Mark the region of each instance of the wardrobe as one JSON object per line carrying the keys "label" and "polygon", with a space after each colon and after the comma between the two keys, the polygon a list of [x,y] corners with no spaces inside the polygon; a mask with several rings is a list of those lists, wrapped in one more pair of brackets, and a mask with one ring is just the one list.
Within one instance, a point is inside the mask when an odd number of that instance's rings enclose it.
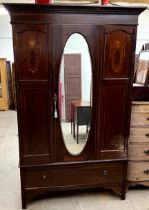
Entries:
{"label": "wardrobe", "polygon": [[12,105],[12,86],[11,75],[10,62],[5,58],[0,58],[0,110],[6,111],[7,110],[11,107],[9,106]]}
{"label": "wardrobe", "polygon": [[[15,73],[17,93],[17,109],[18,119],[20,165],[22,197],[22,208],[26,208],[27,203],[31,202],[36,196],[46,193],[56,191],[81,190],[102,187],[106,189],[111,189],[125,200],[127,167],[127,147],[130,125],[131,101],[131,90],[134,66],[135,51],[138,16],[146,7],[135,7],[80,5],[57,4],[49,5],[25,4],[11,4],[9,3],[4,5],[10,13],[13,32],[13,39],[15,66]],[[74,34],[81,36],[85,41],[87,46],[90,59],[90,68],[91,76],[90,83],[91,91],[90,95],[91,101],[89,110],[91,110],[91,117],[89,127],[89,131],[82,133],[87,136],[83,147],[79,152],[74,153],[69,150],[66,143],[63,125],[65,126],[66,122],[60,119],[59,96],[60,70],[65,47],[67,48],[66,53],[70,50],[66,46],[69,39]],[[69,140],[75,144],[80,145],[83,140],[79,140],[77,144],[75,138]],[[82,91],[81,101],[85,100]],[[86,70],[85,78],[89,75]],[[69,67],[74,67],[76,62]],[[68,121],[68,127],[66,130],[70,129]]]}

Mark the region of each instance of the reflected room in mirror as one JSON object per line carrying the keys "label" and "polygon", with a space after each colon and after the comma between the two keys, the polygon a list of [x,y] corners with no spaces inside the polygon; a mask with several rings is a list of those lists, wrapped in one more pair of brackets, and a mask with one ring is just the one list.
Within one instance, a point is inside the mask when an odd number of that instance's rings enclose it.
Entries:
{"label": "reflected room in mirror", "polygon": [[149,84],[149,49],[144,49],[146,50],[141,50],[139,54],[138,59],[136,71],[135,75],[135,79],[134,83],[135,82],[134,86],[148,86]]}
{"label": "reflected room in mirror", "polygon": [[61,62],[59,80],[59,117],[61,122],[61,126],[63,137],[64,142],[66,147],[69,152],[74,155],[78,155],[84,149],[89,134],[91,122],[92,98],[92,77],[91,62],[89,50],[88,45],[84,37],[78,33],[74,33],[68,39],[64,48],[62,57]]}

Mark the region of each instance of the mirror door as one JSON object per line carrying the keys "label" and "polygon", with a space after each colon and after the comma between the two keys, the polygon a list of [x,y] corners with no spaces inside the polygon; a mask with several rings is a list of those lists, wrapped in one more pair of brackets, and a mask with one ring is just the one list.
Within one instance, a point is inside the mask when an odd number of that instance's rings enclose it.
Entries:
{"label": "mirror door", "polygon": [[61,34],[58,39],[54,38],[54,42],[56,45],[55,56],[54,60],[59,61],[55,63],[55,94],[57,97],[57,109],[56,130],[55,139],[56,137],[56,147],[57,159],[67,161],[78,160],[95,159],[95,147],[96,141],[95,136],[96,128],[93,122],[95,121],[96,113],[95,115],[96,110],[95,106],[97,98],[92,96],[94,95],[93,91],[96,86],[96,81],[94,78],[97,78],[95,73],[94,77],[93,76],[95,69],[95,59],[97,59],[92,57],[95,46],[93,44],[92,39],[97,40],[96,33],[93,33],[95,26],[84,26],[83,28],[80,26],[55,26],[55,31],[59,34]]}

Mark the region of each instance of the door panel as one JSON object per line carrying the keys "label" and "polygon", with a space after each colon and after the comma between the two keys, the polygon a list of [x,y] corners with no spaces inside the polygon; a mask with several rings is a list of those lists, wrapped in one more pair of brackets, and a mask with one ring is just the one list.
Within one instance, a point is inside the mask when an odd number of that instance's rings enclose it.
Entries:
{"label": "door panel", "polygon": [[17,44],[18,51],[17,55],[19,63],[18,64],[19,68],[17,69],[18,73],[19,80],[47,80],[48,78],[48,55],[47,57],[48,49],[47,39],[48,37],[47,30],[47,26],[45,25],[35,25],[31,26],[17,26],[13,29],[17,32],[17,36],[16,40],[18,41]]}
{"label": "door panel", "polygon": [[[52,56],[47,56],[50,54],[50,49],[48,53],[48,48],[50,48],[53,39],[48,40],[48,25],[16,25],[12,28],[15,32],[14,40],[16,48],[15,49],[15,53],[16,69],[15,67],[16,75],[17,97],[18,121],[19,121],[19,133],[21,141],[20,146],[20,154],[21,164],[32,164],[32,165],[48,163],[53,160],[53,115],[52,117],[53,104],[51,99],[52,95],[52,80],[51,66]],[[48,66],[48,60],[50,64],[48,68]]]}
{"label": "door panel", "polygon": [[103,71],[104,78],[128,78],[130,75],[130,70],[132,59],[132,50],[133,44],[132,37],[133,27],[113,27],[115,28],[110,27],[106,27],[105,30],[105,37],[104,64],[103,63],[104,73]]}
{"label": "door panel", "polygon": [[124,85],[120,85],[114,86],[108,85],[110,86],[103,87],[102,104],[103,109],[102,110],[102,126],[101,131],[102,129],[103,140],[101,143],[101,149],[104,150],[116,150],[114,149],[120,150],[124,149],[124,142],[125,130],[124,130],[127,117],[126,107],[126,100],[128,96],[128,90]]}
{"label": "door panel", "polygon": [[[55,61],[54,65],[55,73],[54,71],[55,79],[55,90],[54,92],[58,95],[59,80],[60,68],[61,61],[64,48],[69,37],[75,33],[81,34],[86,40],[87,43],[90,51],[91,59],[92,70],[93,80],[93,90],[96,90],[97,84],[97,75],[98,57],[94,56],[96,51],[96,47],[98,46],[99,40],[98,38],[100,33],[100,27],[98,26],[86,25],[87,26],[77,25],[55,25],[54,28],[55,35],[54,40],[54,46],[55,52],[53,60]],[[96,107],[97,101],[96,92],[93,91],[93,97],[92,95],[93,100],[92,102],[93,104],[91,126],[90,133],[85,147],[82,152],[77,155],[73,155],[69,153],[64,143],[63,136],[61,128],[61,123],[59,119],[59,113],[58,116],[58,120],[55,119],[55,126],[56,134],[55,132],[56,144],[56,161],[78,161],[91,160],[96,158],[95,153],[96,136],[95,131],[96,133],[96,127],[94,123],[95,122],[96,114]],[[70,125],[68,129],[71,129]],[[61,34],[61,36],[58,35]],[[70,79],[69,82],[71,82]],[[76,141],[75,139],[74,142]]]}
{"label": "door panel", "polygon": [[32,85],[32,87],[20,87],[20,90],[18,98],[20,99],[19,102],[19,109],[21,109],[19,116],[20,123],[20,127],[19,128],[21,132],[21,136],[20,136],[22,144],[21,146],[22,154],[22,161],[25,163],[31,164],[42,163],[48,163],[50,158],[51,152],[50,144],[51,140],[51,138],[49,141],[49,129],[52,130],[52,123],[51,125],[49,115],[47,111],[48,109],[48,96],[49,98],[47,85],[43,86],[37,85]]}
{"label": "door panel", "polygon": [[101,94],[99,97],[99,102],[101,102],[101,109],[99,122],[98,141],[98,153],[97,157],[100,159],[123,158],[126,156],[126,141],[128,137],[129,133],[130,113],[131,109],[129,105],[131,101],[131,75],[133,71],[133,67],[131,64],[134,58],[133,57],[134,40],[132,39],[135,28],[130,26],[131,27],[119,26],[105,26],[104,29],[105,36],[104,37],[104,58],[102,70],[103,74],[102,83],[99,90]]}

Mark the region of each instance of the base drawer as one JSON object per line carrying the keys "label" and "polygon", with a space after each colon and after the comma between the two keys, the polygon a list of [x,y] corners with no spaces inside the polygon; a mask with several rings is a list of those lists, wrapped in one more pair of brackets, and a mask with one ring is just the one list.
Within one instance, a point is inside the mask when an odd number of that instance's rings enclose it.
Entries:
{"label": "base drawer", "polygon": [[130,162],[128,163],[128,167],[127,180],[130,181],[149,181],[149,162]]}
{"label": "base drawer", "polygon": [[121,163],[102,163],[100,164],[91,164],[87,166],[74,166],[72,165],[60,167],[61,166],[48,167],[47,169],[37,170],[29,170],[29,169],[25,172],[26,174],[26,188],[42,187],[46,187],[67,186],[76,186],[96,184],[114,183],[121,183],[123,179],[123,164]]}
{"label": "base drawer", "polygon": [[129,160],[135,160],[133,161],[139,160],[143,160],[141,161],[148,160],[149,162],[149,143],[147,144],[142,145],[136,144],[137,145],[133,144],[129,144],[128,151],[128,156]]}

